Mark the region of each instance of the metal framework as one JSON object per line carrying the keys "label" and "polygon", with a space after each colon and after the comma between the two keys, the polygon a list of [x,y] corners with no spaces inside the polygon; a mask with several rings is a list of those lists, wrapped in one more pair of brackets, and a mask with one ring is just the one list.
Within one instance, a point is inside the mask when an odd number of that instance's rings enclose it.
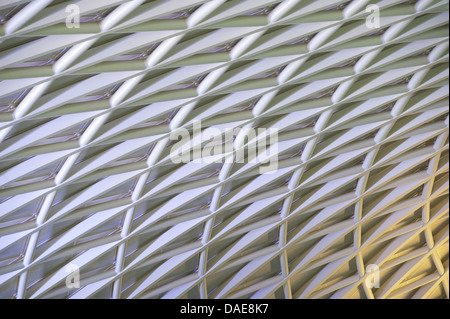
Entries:
{"label": "metal framework", "polygon": [[[75,0],[0,0],[0,298],[449,298],[448,167],[448,1],[430,0],[411,1],[249,0]],[[278,128],[277,172],[261,174],[258,162],[174,163],[170,157],[174,143],[169,134],[182,127],[193,133],[195,120],[205,128]],[[67,288],[68,268],[79,267],[80,288]],[[258,141],[258,137],[234,140],[237,150]]]}

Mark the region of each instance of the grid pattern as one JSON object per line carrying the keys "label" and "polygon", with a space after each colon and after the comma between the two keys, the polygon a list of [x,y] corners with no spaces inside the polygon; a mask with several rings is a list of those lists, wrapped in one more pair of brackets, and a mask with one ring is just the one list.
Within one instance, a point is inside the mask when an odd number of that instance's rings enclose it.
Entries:
{"label": "grid pattern", "polygon": [[[0,298],[449,298],[448,169],[448,1],[216,0],[125,0],[33,1],[1,0],[0,5]],[[233,161],[222,163],[174,163],[170,156],[174,143],[169,134],[182,127],[193,133],[195,120],[202,120],[202,128],[277,128],[277,172],[262,175],[259,163]],[[81,287],[66,288],[67,266],[80,267]],[[371,4],[380,10],[379,27],[368,26]],[[262,137],[233,141],[237,150],[250,146]],[[379,285],[367,285],[372,265],[378,267]],[[72,3],[79,9],[80,21],[67,20]]]}

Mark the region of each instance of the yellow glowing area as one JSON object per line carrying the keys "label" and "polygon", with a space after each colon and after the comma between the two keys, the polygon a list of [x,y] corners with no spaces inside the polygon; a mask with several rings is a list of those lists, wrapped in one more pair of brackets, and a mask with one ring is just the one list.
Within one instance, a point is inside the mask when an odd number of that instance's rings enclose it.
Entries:
{"label": "yellow glowing area", "polygon": [[[294,0],[0,0],[0,298],[211,299],[449,299],[449,218],[448,1]],[[214,310],[186,303],[183,314],[209,314]]]}

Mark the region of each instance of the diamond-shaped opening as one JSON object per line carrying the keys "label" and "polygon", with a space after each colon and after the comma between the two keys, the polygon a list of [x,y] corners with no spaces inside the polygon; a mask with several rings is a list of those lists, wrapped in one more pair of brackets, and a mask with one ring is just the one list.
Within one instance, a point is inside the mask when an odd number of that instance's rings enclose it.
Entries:
{"label": "diamond-shaped opening", "polygon": [[[218,233],[238,216],[242,209],[240,208],[230,208],[232,209],[227,209],[214,216],[213,227],[211,233],[211,238],[214,238]],[[220,253],[220,250],[216,250],[212,248],[211,247],[208,251],[209,261],[209,259],[212,259],[215,255]],[[220,239],[223,240],[227,240],[225,239]],[[216,247],[218,246],[214,246],[212,247]]]}
{"label": "diamond-shaped opening", "polygon": [[[341,196],[346,195],[350,193],[355,193],[358,181],[359,180],[355,179],[346,184],[336,188],[336,190],[325,196],[321,197],[320,201],[316,202],[319,206],[321,202],[325,202],[329,200],[337,199]],[[355,197],[356,199],[356,194]]]}
{"label": "diamond-shaped opening", "polygon": [[361,244],[366,248],[372,247],[372,251],[364,254],[364,259],[367,264],[373,263],[379,255],[382,250],[380,246],[384,245],[388,243],[388,241],[377,242],[377,239],[372,239],[371,245],[376,241],[376,246],[374,247],[370,246],[370,243],[368,243],[368,240],[390,216],[387,214],[382,214],[369,218],[364,219],[361,225]]}
{"label": "diamond-shaped opening", "polygon": [[[263,235],[257,239],[258,240],[253,241],[251,245],[246,247],[240,254],[240,255],[235,257],[230,260],[230,262],[240,257],[252,254],[253,253],[259,252],[271,246],[278,245],[279,243],[279,228],[275,228],[268,231]],[[276,272],[278,273],[278,269]]]}
{"label": "diamond-shaped opening", "polygon": [[286,66],[287,65],[283,65],[274,69],[258,74],[244,81],[244,83],[247,81],[262,79],[273,78],[277,78],[279,74],[283,71]]}
{"label": "diamond-shaped opening", "polygon": [[[357,268],[356,261],[353,257],[351,260],[343,262],[339,268],[335,270],[329,278],[322,282],[322,285],[318,285],[311,291],[312,295],[312,298],[322,298],[329,299],[332,295],[338,289],[337,287],[332,291],[328,293],[330,287],[341,282],[345,282],[345,280],[353,276],[357,275]],[[348,285],[349,284],[345,284],[344,287]]]}
{"label": "diamond-shaped opening", "polygon": [[[160,236],[164,234],[171,227],[160,228],[156,228],[150,226],[143,231],[138,234],[131,237],[127,240],[127,244],[125,256],[125,267],[133,261],[139,254],[143,252],[144,249]],[[151,264],[147,263],[147,267]]]}
{"label": "diamond-shaped opening", "polygon": [[148,287],[141,293],[139,298],[148,299],[161,298],[163,294],[171,289],[171,283],[178,281],[183,281],[184,278],[190,275],[197,273],[198,269],[199,257],[198,253],[184,262],[172,269],[162,277],[158,279],[156,283]]}
{"label": "diamond-shaped opening", "polygon": [[150,54],[158,47],[161,42],[156,42],[142,48],[132,50],[117,56],[111,58],[106,61],[109,62],[126,61],[135,60],[142,60],[147,59]]}
{"label": "diamond-shaped opening", "polygon": [[203,38],[203,37],[207,36],[216,31],[215,29],[210,29],[204,28],[206,29],[198,29],[187,32],[183,35],[183,37],[178,43],[172,50],[172,52],[177,52],[177,48],[182,47],[187,44],[193,44],[197,42]]}
{"label": "diamond-shaped opening", "polygon": [[84,220],[84,217],[80,217],[76,218],[70,218],[62,219],[57,222],[45,225],[40,229],[39,236],[34,255],[33,254],[33,259],[35,259],[43,253],[62,235],[67,231],[72,228],[76,226],[76,225]]}
{"label": "diamond-shaped opening", "polygon": [[151,146],[149,147],[144,147],[132,153],[125,156],[121,157],[118,159],[105,165],[102,169],[111,168],[129,164],[140,162],[144,162],[147,160],[153,149],[155,144],[151,144]]}
{"label": "diamond-shaped opening", "polygon": [[[223,263],[214,271],[209,273],[207,277],[208,295],[214,294],[215,291],[217,294],[217,288],[223,283],[227,282],[229,276],[237,271],[241,267],[243,263],[230,266],[226,265],[225,267]],[[208,251],[207,271],[209,271],[225,254],[233,245],[237,240],[236,236],[233,238],[227,238],[213,244],[209,246]]]}
{"label": "diamond-shaped opening", "polygon": [[[236,298],[242,298],[255,293],[260,289],[258,284],[265,281],[277,276],[281,276],[281,270],[280,259],[277,255],[276,257],[266,263],[259,269],[248,277],[245,282],[240,285],[235,286],[232,290],[227,293],[227,296],[232,296]],[[269,286],[269,284],[266,285]]]}
{"label": "diamond-shaped opening", "polygon": [[[124,214],[120,214],[120,215],[114,218],[102,225],[92,230],[88,233],[79,238],[74,241],[73,245],[80,245],[88,243],[100,239],[104,239],[114,234],[118,234],[121,232],[124,220]],[[86,217],[86,219],[93,215],[95,214],[90,214],[92,215]]]}
{"label": "diamond-shaped opening", "polygon": [[45,38],[45,36],[36,36],[26,35],[28,36],[18,37],[10,37],[3,40],[0,47],[0,52],[3,52],[17,48],[18,48],[24,45],[28,45],[34,42],[35,41]]}
{"label": "diamond-shaped opening", "polygon": [[[429,98],[441,88],[428,88],[430,89],[426,89],[420,90],[412,94],[411,95],[411,96],[404,107],[404,112],[414,107],[417,107],[417,105],[421,105],[421,102]],[[438,99],[431,105],[427,107],[429,108],[433,106],[433,105],[440,106],[444,106],[448,104],[448,97],[446,96],[441,96],[443,97]]]}
{"label": "diamond-shaped opening", "polygon": [[[304,132],[304,129],[308,128],[313,129],[317,123],[319,118],[320,118],[320,114],[315,116],[310,117],[306,117],[298,122],[292,125],[290,125],[286,127],[279,131],[279,134],[286,136],[292,136],[294,139],[296,135],[290,134],[295,132],[300,133],[300,131]],[[271,127],[273,125],[267,124],[267,127]],[[299,134],[297,137],[304,136]],[[312,135],[314,134],[314,131],[311,131]]]}
{"label": "diamond-shaped opening", "polygon": [[[223,99],[227,97],[227,95],[222,94],[220,95],[216,95],[200,97],[200,98],[191,112],[186,118],[185,123],[192,120],[192,119],[201,115],[202,113],[207,112],[217,103],[221,103]],[[215,120],[219,119],[221,115],[226,114],[249,110],[252,108],[259,98],[259,97],[249,101],[238,102],[216,112],[211,116],[206,119],[210,120],[214,123],[216,122]],[[223,121],[217,121],[220,123],[224,122]]]}
{"label": "diamond-shaped opening", "polygon": [[421,260],[420,267],[411,273],[406,277],[405,277],[400,285],[403,283],[412,282],[419,280],[424,277],[436,273],[436,267],[430,255],[428,258],[424,258]]}
{"label": "diamond-shaped opening", "polygon": [[66,47],[56,51],[40,56],[38,56],[34,58],[9,67],[10,68],[36,67],[49,66],[53,65],[53,64],[61,58],[71,47]]}
{"label": "diamond-shaped opening", "polygon": [[247,184],[253,180],[253,177],[247,177],[243,176],[245,177],[231,179],[230,181],[224,184],[221,196],[221,203],[225,203],[227,201],[233,196],[242,188],[246,186]]}
{"label": "diamond-shaped opening", "polygon": [[100,22],[108,16],[111,12],[115,10],[118,6],[116,5],[96,12],[83,15],[79,18],[80,23],[90,23],[94,22],[98,23]]}
{"label": "diamond-shaped opening", "polygon": [[14,227],[19,224],[30,222],[33,222],[36,218],[42,205],[45,198],[41,197],[31,201],[24,206],[16,210],[12,213],[2,217],[0,220],[0,232],[3,234],[7,234],[15,232]]}
{"label": "diamond-shaped opening", "polygon": [[332,6],[325,9],[322,10],[324,11],[343,11],[346,7],[351,1],[343,1],[343,2]]}
{"label": "diamond-shaped opening", "polygon": [[364,114],[367,115],[378,114],[380,113],[387,112],[391,113],[394,106],[395,106],[395,102],[391,102],[393,103],[384,104],[379,107],[372,110]]}
{"label": "diamond-shaped opening", "polygon": [[198,87],[207,75],[208,74],[203,74],[201,75],[196,77],[192,79],[187,80],[176,84],[164,90],[165,92],[170,91],[183,89],[194,88]]}
{"label": "diamond-shaped opening", "polygon": [[[88,56],[89,56],[89,52],[97,53],[98,50],[100,46],[105,45],[107,46],[127,37],[133,34],[131,33],[108,33],[104,35],[100,35],[99,37],[95,39],[95,43],[90,46],[88,51],[86,51],[86,52],[77,59],[76,62],[79,62],[83,60]],[[93,50],[93,49],[97,49],[97,50]]]}
{"label": "diamond-shaped opening", "polygon": [[3,186],[6,188],[10,188],[22,186],[40,182],[52,179],[55,177],[61,168],[65,160],[61,160],[44,166],[22,178],[8,183]]}
{"label": "diamond-shaped opening", "polygon": [[73,103],[77,103],[93,101],[109,99],[119,88],[123,83],[122,81],[121,83],[117,83],[105,89],[100,90],[96,92],[92,93],[87,96],[86,96],[79,98],[72,102]]}
{"label": "diamond-shaped opening", "polygon": [[[286,238],[287,242],[291,242],[294,237],[313,219],[320,211],[315,209],[313,210],[306,211],[299,213],[289,215],[287,221],[287,227],[286,231],[287,236]],[[308,240],[310,238],[312,239],[313,237],[305,237],[309,233],[315,230],[313,229],[305,235],[303,235],[304,239]],[[320,229],[320,225],[316,225],[315,228]]]}
{"label": "diamond-shaped opening", "polygon": [[[416,28],[420,25],[426,25],[431,23],[438,13],[429,13],[431,14],[426,14],[415,16],[413,19],[409,20],[409,24],[403,29],[402,28],[402,33],[405,34]],[[443,19],[441,23],[439,23],[439,27],[440,26],[448,24],[448,20]],[[434,26],[435,29],[438,26]]]}
{"label": "diamond-shaped opening", "polygon": [[[286,252],[288,264],[289,269],[293,269],[297,267],[299,263],[303,261],[305,256],[310,253],[311,253],[317,243],[319,242],[320,238],[311,238],[307,237],[303,240],[295,243],[290,242],[294,236],[300,229],[301,225],[294,231],[294,229],[290,231],[288,238],[290,243],[286,248]],[[302,278],[296,278],[293,276],[294,282],[298,280],[302,281],[304,280],[303,276],[299,276]],[[314,269],[319,272],[320,268],[309,268]],[[306,277],[309,279],[314,277]],[[295,292],[295,289],[291,290]]]}
{"label": "diamond-shaped opening", "polygon": [[182,19],[186,19],[194,13],[200,6],[201,5],[197,5],[189,8],[174,12],[171,13],[167,15],[157,17],[156,20],[165,20]]}
{"label": "diamond-shaped opening", "polygon": [[58,188],[54,199],[52,205],[51,212],[55,213],[59,210],[62,205],[65,205],[70,198],[74,196],[78,193],[91,186],[95,181],[91,181],[85,182],[87,181],[78,182],[74,181],[69,184],[62,186]]}
{"label": "diamond-shaped opening", "polygon": [[[12,94],[5,97],[0,98],[0,122],[3,118],[3,120],[12,120],[12,113],[29,92],[30,92],[31,88],[28,88],[21,91]],[[7,118],[6,116],[7,114],[11,114],[11,118]]]}
{"label": "diamond-shaped opening", "polygon": [[40,146],[59,143],[76,140],[80,139],[79,138],[89,126],[92,121],[93,120],[89,120],[89,121],[84,122],[66,130],[59,132],[50,136],[45,139],[33,144],[33,148],[35,146]]}
{"label": "diamond-shaped opening", "polygon": [[[398,131],[409,124],[410,122],[417,121],[417,119],[421,119],[423,116],[423,114],[412,114],[414,115],[410,115],[404,116],[397,120],[389,132],[388,136],[392,136],[393,135]],[[448,114],[444,113],[445,114],[437,115],[433,118],[421,122],[419,127],[432,124],[435,123],[442,123],[442,128],[446,128],[444,122],[448,116]]]}
{"label": "diamond-shaped opening", "polygon": [[105,194],[103,194],[99,197],[90,201],[85,203],[82,207],[88,207],[94,205],[128,197],[130,197],[135,187],[137,182],[137,178],[128,181],[118,186]]}
{"label": "diamond-shaped opening", "polygon": [[[178,109],[176,110],[168,111],[150,118],[144,122],[138,123],[134,125],[129,130],[140,128],[156,126],[160,125],[169,124],[174,117],[178,111]],[[105,126],[114,122],[114,121],[119,122],[128,118],[141,110],[143,107],[141,105],[133,107],[120,108],[111,112],[107,120],[104,125]]]}
{"label": "diamond-shaped opening", "polygon": [[[328,147],[347,134],[349,130],[338,130],[333,132],[320,134],[321,135],[314,149],[312,157],[316,155]],[[341,147],[349,143],[357,141],[361,141],[374,139],[379,129],[376,128],[369,131],[361,131],[361,135],[355,133],[355,137],[344,142],[338,146]],[[334,148],[338,147],[336,144]]]}
{"label": "diamond-shaped opening", "polygon": [[82,151],[75,162],[74,166],[75,168],[78,164],[83,166],[95,157],[117,146],[120,143],[111,143],[109,144],[93,145]]}
{"label": "diamond-shaped opening", "polygon": [[51,81],[45,91],[45,95],[42,96],[42,100],[43,99],[49,98],[49,94],[55,92],[59,90],[65,91],[66,89],[83,81],[91,77],[91,75],[68,75],[59,77],[57,81]]}
{"label": "diamond-shaped opening", "polygon": [[267,16],[277,7],[279,3],[277,3],[272,5],[256,9],[256,10],[249,11],[242,14],[244,16],[251,16],[260,15]]}
{"label": "diamond-shaped opening", "polygon": [[[91,167],[89,171],[90,175],[83,176],[79,181],[98,180],[105,177],[113,175],[145,168],[147,167],[146,162],[153,149],[154,144],[150,144],[149,146],[145,146],[128,154],[118,157],[113,160],[107,161],[102,164],[97,162],[94,167]],[[71,176],[98,159],[98,156],[104,156],[103,152],[107,152],[109,149],[99,148],[100,152],[92,154],[87,154],[92,156],[85,158],[80,158],[76,164],[72,166],[68,175]],[[116,147],[115,144],[112,148]]]}
{"label": "diamond-shaped opening", "polygon": [[230,52],[236,45],[240,40],[241,39],[236,39],[238,40],[233,40],[227,43],[223,43],[213,47],[211,47],[197,54],[219,53],[220,52]]}
{"label": "diamond-shaped opening", "polygon": [[[192,218],[203,216],[210,213],[208,209],[212,198],[213,193],[210,192],[198,197],[198,198],[173,209],[171,212],[161,215],[161,217],[145,230],[144,233],[162,230],[166,230],[170,227],[178,223],[186,221]],[[174,198],[175,195],[170,195],[168,196],[164,196],[152,198],[152,199],[145,202],[137,207],[134,216],[132,227],[133,230],[143,223],[146,219],[150,217],[170,200]]]}
{"label": "diamond-shaped opening", "polygon": [[18,287],[19,277],[16,277],[2,284],[2,288],[0,291],[0,298],[5,299],[9,299],[9,298],[13,299],[16,298]]}
{"label": "diamond-shaped opening", "polygon": [[328,218],[322,223],[319,225],[317,225],[317,230],[324,229],[330,227],[330,228],[341,223],[354,219],[355,211],[355,205],[353,204],[339,211],[339,212]]}
{"label": "diamond-shaped opening", "polygon": [[137,287],[147,278],[149,274],[153,272],[157,267],[161,265],[164,261],[155,262],[153,263],[146,263],[144,267],[138,267],[130,271],[125,272],[122,277],[122,283],[121,298],[127,298],[132,292]]}
{"label": "diamond-shaped opening", "polygon": [[22,10],[28,3],[27,2],[29,1],[24,2],[24,3],[13,6],[8,7],[0,10],[0,25],[6,24],[11,18]]}
{"label": "diamond-shaped opening", "polygon": [[[444,186],[448,181],[448,177],[447,173],[443,173],[436,175],[436,177],[435,177],[432,189],[432,194],[436,192],[443,187],[446,187]],[[447,155],[446,162],[447,164],[448,162],[448,157]]]}
{"label": "diamond-shaped opening", "polygon": [[[262,221],[265,219],[280,215],[281,211],[282,202],[278,202],[257,213],[253,216],[244,220],[237,225],[231,230],[225,238],[229,236],[234,233],[241,234],[243,230],[247,229],[246,234],[248,230],[252,225]],[[212,236],[214,237],[225,228],[228,224],[232,222],[239,216],[242,211],[242,209],[237,208],[228,210],[217,216],[214,221],[214,226],[212,232]]]}
{"label": "diamond-shaped opening", "polygon": [[[101,289],[95,292],[90,298],[93,299],[112,299],[113,291],[114,287],[114,283],[110,283]],[[111,278],[113,276],[112,272],[111,274]],[[104,278],[99,278],[99,280],[103,279]]]}
{"label": "diamond-shaped opening", "polygon": [[258,197],[258,195],[262,195],[262,194],[276,190],[280,192],[287,192],[288,190],[287,186],[289,183],[291,179],[292,175],[292,173],[285,173],[275,180],[259,188],[250,194],[248,194],[248,197]]}
{"label": "diamond-shaped opening", "polygon": [[[448,194],[445,194],[438,196],[430,202],[430,218],[435,218],[445,212],[448,202]],[[443,176],[439,179],[444,179],[446,178],[448,183],[448,176]],[[445,219],[441,219],[441,221],[445,221]]]}
{"label": "diamond-shaped opening", "polygon": [[293,211],[296,209],[310,197],[321,187],[317,186],[313,186],[306,184],[305,185],[305,186],[298,189],[293,195],[291,206],[291,211]]}
{"label": "diamond-shaped opening", "polygon": [[298,299],[306,288],[307,288],[309,284],[317,275],[321,269],[319,268],[315,268],[315,269],[304,271],[298,272],[290,277],[292,296],[293,299]]}
{"label": "diamond-shaped opening", "polygon": [[41,119],[37,119],[25,120],[20,123],[20,125],[14,125],[10,130],[3,141],[4,146],[9,145],[14,142],[15,138],[21,138],[19,137],[21,134],[25,134],[34,129],[46,124],[47,123],[55,119],[57,117],[51,117],[53,118]]}
{"label": "diamond-shaped opening", "polygon": [[11,245],[4,249],[0,253],[0,270],[5,269],[9,267],[14,264],[21,263],[26,251],[29,238],[25,237],[19,240],[18,240]]}
{"label": "diamond-shaped opening", "polygon": [[[318,259],[316,256],[316,261],[333,255],[340,252],[341,251],[348,248],[352,248],[354,244],[354,235],[351,231],[340,237],[333,242],[328,248],[323,251],[320,252],[320,256]],[[353,272],[356,271],[356,263],[355,265],[351,265],[354,266],[347,269],[344,268],[344,272],[347,271]],[[314,258],[312,262],[311,260],[311,265],[314,261]],[[339,276],[334,280],[338,280]]]}
{"label": "diamond-shaped opening", "polygon": [[181,185],[214,177],[218,177],[219,174],[223,165],[223,163],[219,162],[221,163],[214,163],[203,169],[195,174],[183,179],[179,180],[179,184],[177,185]]}
{"label": "diamond-shaped opening", "polygon": [[[166,165],[162,165],[155,167],[151,170],[148,178],[146,182],[147,187],[153,187],[155,186],[157,182],[155,181],[160,181],[164,179],[164,177],[165,177],[170,174],[174,171],[182,166],[184,164],[175,164],[171,162],[170,163]],[[149,189],[144,190],[148,192]]]}

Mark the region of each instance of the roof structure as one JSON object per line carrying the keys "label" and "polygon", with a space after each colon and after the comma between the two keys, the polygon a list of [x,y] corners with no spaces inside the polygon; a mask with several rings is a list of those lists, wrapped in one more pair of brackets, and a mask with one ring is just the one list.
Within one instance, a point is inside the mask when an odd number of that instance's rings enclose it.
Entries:
{"label": "roof structure", "polygon": [[[78,0],[1,0],[0,5],[0,298],[449,298],[448,167],[449,160],[448,71],[448,1],[288,0]],[[263,139],[258,129],[276,129],[278,142],[269,149],[276,150],[277,170],[261,172],[262,162],[249,160],[209,161],[173,162],[173,133],[184,129],[189,135],[188,147],[205,146],[195,130],[195,122],[215,132],[239,128],[241,133],[233,139],[231,156]],[[68,286],[67,277],[78,271],[81,285]],[[259,133],[242,139],[251,128]]]}

